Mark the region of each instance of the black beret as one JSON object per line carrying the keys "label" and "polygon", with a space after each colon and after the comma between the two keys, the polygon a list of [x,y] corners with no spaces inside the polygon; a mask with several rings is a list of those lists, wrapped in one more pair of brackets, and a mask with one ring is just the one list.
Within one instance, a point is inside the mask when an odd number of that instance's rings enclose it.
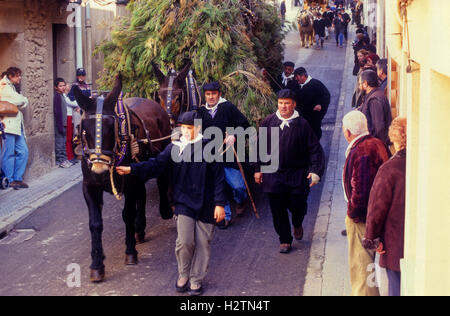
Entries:
{"label": "black beret", "polygon": [[288,89],[281,89],[277,94],[277,98],[280,99],[290,99],[295,100],[295,94],[292,90]]}
{"label": "black beret", "polygon": [[76,71],[76,76],[85,76],[86,74],[86,72],[84,68],[78,68]]}
{"label": "black beret", "polygon": [[288,61],[283,64],[285,67],[295,67],[295,64],[292,62]]}
{"label": "black beret", "polygon": [[220,84],[217,82],[211,82],[203,85],[203,91],[220,91]]}
{"label": "black beret", "polygon": [[296,69],[295,68],[294,75],[306,75],[307,73],[306,69],[304,67],[300,67]]}
{"label": "black beret", "polygon": [[177,123],[180,124],[185,125],[189,125],[193,126],[195,125],[195,121],[196,119],[200,119],[200,117],[196,111],[189,111],[191,112],[186,112],[181,114],[178,119]]}

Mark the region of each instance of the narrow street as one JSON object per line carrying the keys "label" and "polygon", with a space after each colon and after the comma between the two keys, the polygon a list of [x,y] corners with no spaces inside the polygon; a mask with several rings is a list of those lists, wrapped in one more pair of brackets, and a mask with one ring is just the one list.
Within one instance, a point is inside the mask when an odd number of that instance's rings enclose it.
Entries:
{"label": "narrow street", "polygon": [[[147,206],[147,242],[138,246],[140,265],[130,267],[124,265],[124,226],[122,215],[123,202],[118,202],[111,196],[105,194],[103,213],[104,223],[103,245],[106,257],[106,281],[101,284],[89,283],[90,249],[91,251],[87,208],[81,192],[81,184],[77,185],[35,212],[15,229],[31,229],[36,232],[30,240],[0,244],[0,254],[2,261],[0,268],[0,295],[147,295],[176,295],[174,287],[177,276],[177,265],[174,252],[176,229],[174,220],[164,221],[159,217],[156,183],[152,181],[147,184],[148,193]],[[304,241],[293,243],[294,251],[287,255],[278,253],[278,238],[273,228],[271,216],[267,201],[261,194],[254,193],[261,218],[256,220],[249,205],[245,216],[237,218],[227,230],[216,230],[212,248],[211,262],[205,285],[205,295],[231,296],[238,295],[259,296],[302,295],[316,215],[319,207],[323,184],[319,184],[312,191],[309,198],[309,211],[304,223]],[[287,34],[285,60],[290,60],[307,69],[311,76],[320,80],[328,87],[332,96],[329,111],[324,121],[322,142],[328,162],[344,67],[345,48],[338,48],[332,39],[326,41],[324,51],[300,48],[298,31],[294,30]],[[71,272],[66,270],[72,262],[81,266],[81,287],[68,287],[66,280]]]}

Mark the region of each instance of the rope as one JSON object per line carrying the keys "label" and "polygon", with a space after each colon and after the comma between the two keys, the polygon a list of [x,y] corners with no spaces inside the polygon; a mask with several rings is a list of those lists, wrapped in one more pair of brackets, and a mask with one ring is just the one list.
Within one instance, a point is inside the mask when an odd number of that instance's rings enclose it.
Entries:
{"label": "rope", "polygon": [[175,133],[162,138],[151,140],[149,141],[152,143],[162,141],[164,140],[171,139],[171,138],[180,134],[180,132],[177,132]]}

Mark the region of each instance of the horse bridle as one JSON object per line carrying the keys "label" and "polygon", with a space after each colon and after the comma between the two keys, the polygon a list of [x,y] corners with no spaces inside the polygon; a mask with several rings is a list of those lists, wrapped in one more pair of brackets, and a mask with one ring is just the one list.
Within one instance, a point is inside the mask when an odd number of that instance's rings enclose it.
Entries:
{"label": "horse bridle", "polygon": [[176,89],[174,89],[174,82],[177,75],[175,71],[173,70],[172,70],[169,76],[169,80],[168,87],[166,88],[161,88],[160,91],[167,91],[166,106],[166,111],[170,119],[173,119],[172,108],[173,96],[173,92],[176,91],[181,91],[181,93],[180,114],[183,113],[182,108],[184,104],[185,95],[184,94],[184,90],[180,88]]}
{"label": "horse bridle", "polygon": [[[89,165],[96,163],[107,164],[105,165],[111,166],[113,162],[102,158],[102,155],[114,157],[116,149],[117,143],[112,151],[103,149],[103,142],[102,138],[103,132],[103,118],[108,117],[112,117],[116,125],[117,123],[115,115],[107,114],[103,114],[104,100],[106,99],[102,96],[97,98],[96,114],[92,115],[88,115],[84,114],[83,120],[91,119],[95,120],[95,129],[94,148],[89,148],[86,138],[86,131],[84,130],[81,131],[81,141],[83,156],[87,161]],[[91,155],[96,156],[91,160]],[[81,129],[83,124],[80,124]]]}
{"label": "horse bridle", "polygon": [[[115,108],[115,114],[103,114],[104,100],[103,96],[97,98],[97,105],[95,115],[84,116],[82,120],[89,119],[95,119],[95,131],[94,148],[89,148],[86,138],[86,133],[84,129],[81,133],[82,137],[81,140],[84,158],[86,159],[89,165],[96,163],[105,164],[110,167],[114,165],[116,166],[120,165],[125,157],[129,143],[134,140],[134,136],[131,131],[130,115],[128,109],[124,104],[123,99],[123,93],[121,92],[118,98]],[[108,117],[114,119],[115,144],[113,150],[105,150],[103,147],[103,142],[102,138],[103,134],[103,118]],[[104,159],[101,155],[111,157],[111,161]],[[147,139],[148,137],[148,131],[146,131]],[[94,155],[93,159],[90,158]]]}

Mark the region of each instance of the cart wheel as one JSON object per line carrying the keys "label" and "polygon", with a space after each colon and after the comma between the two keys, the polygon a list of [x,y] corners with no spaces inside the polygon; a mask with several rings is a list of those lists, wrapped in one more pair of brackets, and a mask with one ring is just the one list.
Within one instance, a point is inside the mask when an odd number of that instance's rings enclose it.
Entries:
{"label": "cart wheel", "polygon": [[7,189],[9,186],[9,182],[8,178],[2,178],[0,184],[0,189]]}

